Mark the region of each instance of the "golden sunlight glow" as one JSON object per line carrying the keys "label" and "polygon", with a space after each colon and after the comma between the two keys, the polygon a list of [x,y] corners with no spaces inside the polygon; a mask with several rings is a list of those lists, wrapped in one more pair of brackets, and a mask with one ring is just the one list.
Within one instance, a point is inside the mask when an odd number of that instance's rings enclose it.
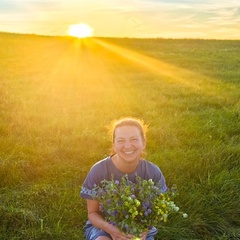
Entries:
{"label": "golden sunlight glow", "polygon": [[[97,39],[93,40],[100,46],[107,50],[130,62],[131,63],[136,64],[161,76],[161,75],[166,77],[162,79],[167,79],[170,81],[178,82],[185,86],[198,90],[200,90],[205,78],[206,83],[204,84],[206,88],[208,84],[209,89],[212,87],[209,78],[201,76],[201,81],[199,81],[199,75],[197,78],[194,72],[169,64],[166,62],[142,54],[128,49],[123,48],[119,46]],[[194,81],[195,78],[198,81]]]}
{"label": "golden sunlight glow", "polygon": [[74,37],[83,38],[89,37],[93,36],[93,30],[90,26],[86,24],[81,23],[79,24],[70,25],[68,32],[69,35]]}

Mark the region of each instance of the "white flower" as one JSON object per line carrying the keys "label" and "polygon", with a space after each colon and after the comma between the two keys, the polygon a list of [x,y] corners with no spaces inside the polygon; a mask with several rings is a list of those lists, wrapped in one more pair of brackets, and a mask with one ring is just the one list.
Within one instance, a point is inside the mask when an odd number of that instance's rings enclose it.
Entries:
{"label": "white flower", "polygon": [[174,207],[174,209],[176,212],[179,211],[179,207]]}

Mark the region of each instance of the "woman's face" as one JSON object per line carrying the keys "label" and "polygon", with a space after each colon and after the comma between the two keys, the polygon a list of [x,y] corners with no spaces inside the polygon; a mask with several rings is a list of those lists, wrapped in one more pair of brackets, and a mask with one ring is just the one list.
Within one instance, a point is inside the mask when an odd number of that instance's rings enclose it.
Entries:
{"label": "woman's face", "polygon": [[114,149],[116,153],[120,158],[120,159],[124,160],[128,162],[137,161],[140,159],[142,151],[144,150],[145,146],[145,141],[142,139],[140,131],[137,127],[133,126],[120,126],[122,127],[117,127],[115,130]]}

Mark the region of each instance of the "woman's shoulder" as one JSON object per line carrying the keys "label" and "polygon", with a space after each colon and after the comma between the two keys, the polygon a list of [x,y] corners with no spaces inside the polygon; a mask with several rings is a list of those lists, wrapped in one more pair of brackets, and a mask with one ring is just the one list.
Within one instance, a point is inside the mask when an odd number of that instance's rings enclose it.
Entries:
{"label": "woman's shoulder", "polygon": [[146,179],[152,179],[155,183],[160,182],[162,187],[161,188],[162,192],[165,192],[167,190],[166,181],[165,183],[165,178],[160,168],[154,163],[144,159],[142,161],[142,166],[141,170],[143,171],[143,175],[144,174]]}
{"label": "woman's shoulder", "polygon": [[148,167],[149,168],[158,170],[159,168],[156,164],[148,160],[144,159],[142,159],[141,163],[144,167]]}
{"label": "woman's shoulder", "polygon": [[105,158],[101,160],[100,160],[93,165],[90,170],[91,171],[102,171],[106,169],[110,162],[110,158],[109,156]]}

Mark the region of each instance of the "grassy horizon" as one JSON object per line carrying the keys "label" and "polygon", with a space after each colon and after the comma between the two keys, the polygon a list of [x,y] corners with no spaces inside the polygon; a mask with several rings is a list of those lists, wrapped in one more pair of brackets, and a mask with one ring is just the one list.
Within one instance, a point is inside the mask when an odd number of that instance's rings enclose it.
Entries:
{"label": "grassy horizon", "polygon": [[0,199],[0,239],[83,239],[83,227],[87,218],[85,201],[79,197],[80,187],[91,166],[96,162],[109,155],[111,147],[111,138],[108,134],[108,126],[112,120],[125,116],[131,116],[141,118],[149,125],[147,135],[147,159],[157,164],[164,174],[168,185],[176,184],[180,192],[176,202],[189,216],[188,220],[171,216],[169,222],[159,225],[159,232],[156,239],[240,239],[240,207],[239,203],[240,181],[240,86],[240,48],[239,41],[230,40],[172,39],[138,39],[94,38],[82,40],[66,37],[49,37],[15,34],[0,33]]}

